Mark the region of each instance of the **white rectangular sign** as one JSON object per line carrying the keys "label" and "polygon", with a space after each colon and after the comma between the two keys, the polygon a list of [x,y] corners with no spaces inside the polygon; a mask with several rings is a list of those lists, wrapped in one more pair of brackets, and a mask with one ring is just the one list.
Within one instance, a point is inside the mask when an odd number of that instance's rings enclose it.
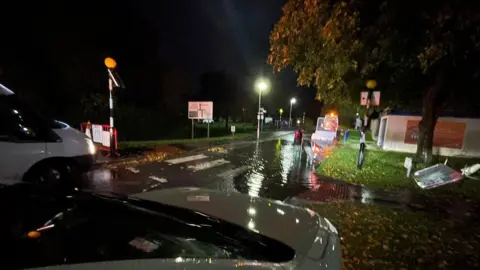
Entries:
{"label": "white rectangular sign", "polygon": [[200,119],[209,120],[213,119],[213,102],[209,101],[197,101],[195,102],[188,102],[188,118],[191,119]]}
{"label": "white rectangular sign", "polygon": [[103,131],[102,134],[102,142],[101,142],[103,146],[110,147],[110,132],[108,131]]}
{"label": "white rectangular sign", "polygon": [[235,130],[235,126],[231,126],[231,132],[234,133],[235,133],[236,129]]}
{"label": "white rectangular sign", "polygon": [[412,158],[406,157],[404,163],[404,167],[407,168],[407,169],[412,167]]}
{"label": "white rectangular sign", "polygon": [[[372,101],[370,105],[375,106],[379,106],[380,104],[380,91],[373,91],[372,95]],[[364,105],[364,107],[367,103],[368,96],[368,92],[367,91],[363,91],[362,93],[361,91],[361,96],[360,105]]]}
{"label": "white rectangular sign", "polygon": [[93,124],[92,127],[92,131],[93,139],[92,137],[93,142],[98,143],[103,143],[103,129],[101,125],[97,125]]}

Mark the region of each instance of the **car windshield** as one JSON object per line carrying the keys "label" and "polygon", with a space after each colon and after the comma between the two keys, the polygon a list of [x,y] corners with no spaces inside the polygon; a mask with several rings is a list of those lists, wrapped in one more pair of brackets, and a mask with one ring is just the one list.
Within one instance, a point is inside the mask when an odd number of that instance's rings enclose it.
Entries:
{"label": "car windshield", "polygon": [[[64,201],[61,209],[57,206],[52,208],[48,202],[31,204],[27,208],[30,212],[22,214],[29,215],[34,212],[37,220],[29,225],[32,231],[36,228],[41,233],[38,238],[21,237],[29,231],[2,243],[14,248],[9,250],[15,253],[7,258],[15,258],[14,254],[22,254],[21,259],[10,263],[15,269],[42,266],[131,259],[164,258],[245,259],[275,262],[290,261],[295,254],[291,248],[281,243],[240,227],[207,215],[180,208],[124,197],[100,194],[92,195],[84,194],[81,199],[72,199]],[[34,205],[39,205],[38,210]]]}

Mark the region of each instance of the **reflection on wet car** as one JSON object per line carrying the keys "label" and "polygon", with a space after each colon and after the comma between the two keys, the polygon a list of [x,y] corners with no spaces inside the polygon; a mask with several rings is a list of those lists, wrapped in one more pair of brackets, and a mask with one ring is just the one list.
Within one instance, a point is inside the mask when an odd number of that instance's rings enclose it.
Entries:
{"label": "reflection on wet car", "polygon": [[[311,211],[259,198],[254,199],[248,196],[194,188],[185,188],[158,190],[130,196],[107,193],[77,192],[73,194],[53,196],[26,185],[0,188],[1,207],[6,222],[1,224],[1,238],[2,250],[6,250],[4,264],[13,269],[71,264],[157,259],[159,264],[168,267],[184,262],[186,269],[198,269],[202,262],[207,266],[220,265],[226,269],[238,267],[239,263],[246,264],[256,261],[266,270],[276,265],[306,265],[310,267],[326,261],[333,266],[340,266],[339,239],[335,228],[326,220]],[[272,225],[283,223],[285,228],[280,230]],[[290,234],[282,236],[287,228]],[[92,265],[92,269],[100,267]],[[312,269],[301,267],[297,269]]]}

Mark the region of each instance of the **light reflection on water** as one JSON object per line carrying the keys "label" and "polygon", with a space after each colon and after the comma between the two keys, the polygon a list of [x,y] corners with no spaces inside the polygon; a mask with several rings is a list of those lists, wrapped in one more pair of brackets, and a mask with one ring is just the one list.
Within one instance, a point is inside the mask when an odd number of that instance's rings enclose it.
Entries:
{"label": "light reflection on water", "polygon": [[283,145],[281,152],[281,167],[280,169],[283,183],[286,184],[288,180],[288,176],[294,164],[294,151],[293,147],[295,146],[291,145],[293,144]]}
{"label": "light reflection on water", "polygon": [[[230,191],[235,190],[253,197],[265,197],[280,200],[302,193],[311,189],[333,189],[314,174],[312,163],[301,146],[293,145],[292,141],[278,139],[273,141],[252,144],[251,146],[230,151],[223,157],[230,161],[233,169],[245,168],[228,179],[214,176],[218,171],[213,172],[209,175],[191,174],[185,178],[178,176],[176,171],[166,175],[169,183],[159,183],[144,175],[163,173],[150,168],[147,170],[143,168],[141,173],[137,173],[124,169],[97,169],[88,173],[85,185],[88,188],[95,190],[110,191],[120,193],[132,193],[141,192],[146,189],[182,186],[196,186]],[[331,148],[324,148],[327,153]]]}
{"label": "light reflection on water", "polygon": [[311,167],[307,161],[307,157],[301,146],[293,145],[291,141],[287,141],[279,140],[261,144],[256,144],[250,156],[245,159],[242,163],[249,167],[249,171],[242,175],[237,176],[234,180],[235,189],[241,192],[256,197],[258,196],[276,199],[283,199],[287,197],[292,196],[299,192],[307,190],[311,185],[309,178],[310,178]]}
{"label": "light reflection on water", "polygon": [[265,161],[263,159],[260,154],[261,150],[259,143],[257,141],[253,155],[248,161],[249,164],[252,169],[248,172],[246,176],[247,180],[247,184],[249,188],[249,195],[254,197],[258,197],[265,177],[263,173],[264,165]]}

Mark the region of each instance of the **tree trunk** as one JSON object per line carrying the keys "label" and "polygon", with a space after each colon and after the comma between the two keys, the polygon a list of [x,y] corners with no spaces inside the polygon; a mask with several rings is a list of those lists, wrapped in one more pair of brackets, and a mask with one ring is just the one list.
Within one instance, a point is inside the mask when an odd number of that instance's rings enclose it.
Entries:
{"label": "tree trunk", "polygon": [[228,129],[228,125],[229,119],[228,111],[225,115],[225,129]]}
{"label": "tree trunk", "polygon": [[425,127],[423,119],[423,113],[422,115],[422,119],[419,123],[419,128],[417,140],[417,145],[416,158],[419,162],[421,159],[423,163],[423,157],[425,142],[425,136],[426,134]]}
{"label": "tree trunk", "polygon": [[434,120],[433,118],[426,127],[425,133],[425,146],[424,144],[426,156],[425,157],[425,163],[429,165],[432,161],[433,157],[433,145],[434,133],[436,122],[438,118],[439,117],[434,115]]}
{"label": "tree trunk", "polygon": [[431,163],[433,156],[433,147],[434,131],[437,120],[439,116],[440,99],[439,98],[439,86],[437,82],[434,86],[430,87],[425,95],[423,100],[422,119],[419,125],[419,133],[417,141],[417,147],[416,156],[417,160],[422,160],[423,155],[425,152],[425,156],[423,160],[426,163]]}

